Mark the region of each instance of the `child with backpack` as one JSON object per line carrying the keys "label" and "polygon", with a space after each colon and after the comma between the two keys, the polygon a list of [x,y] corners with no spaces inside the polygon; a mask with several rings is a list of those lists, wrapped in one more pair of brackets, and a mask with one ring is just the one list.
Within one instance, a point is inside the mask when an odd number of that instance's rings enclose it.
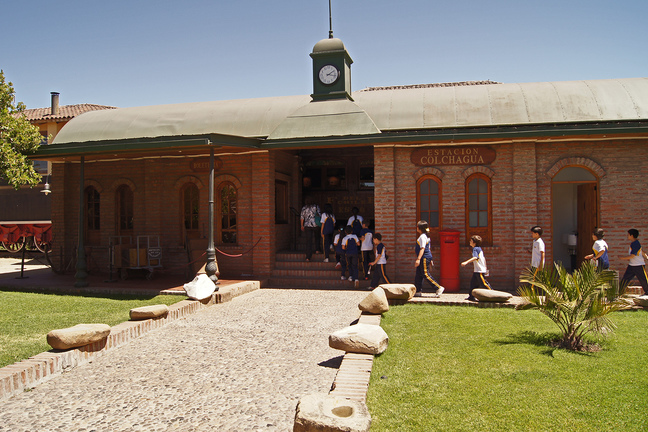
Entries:
{"label": "child with backpack", "polygon": [[360,242],[357,236],[354,234],[351,226],[346,226],[345,231],[346,235],[342,242],[342,246],[345,252],[349,270],[349,280],[353,282],[355,288],[359,288],[358,271],[358,257],[360,249]]}
{"label": "child with backpack", "polygon": [[352,207],[352,216],[348,220],[347,225],[352,227],[353,234],[359,238],[361,234],[362,229],[363,217],[359,215],[359,211],[358,207]]}
{"label": "child with backpack", "polygon": [[381,233],[375,233],[372,240],[375,247],[375,260],[369,264],[373,267],[373,270],[370,290],[376,288],[380,283],[381,279],[384,279],[385,283],[389,284],[390,282],[386,273],[387,256],[386,249],[382,241],[382,237]]}
{"label": "child with backpack", "polygon": [[331,204],[327,203],[324,208],[324,211],[321,215],[321,236],[323,240],[324,253],[325,257],[323,262],[329,262],[329,256],[332,244],[333,244],[333,236],[335,228],[336,221]]}

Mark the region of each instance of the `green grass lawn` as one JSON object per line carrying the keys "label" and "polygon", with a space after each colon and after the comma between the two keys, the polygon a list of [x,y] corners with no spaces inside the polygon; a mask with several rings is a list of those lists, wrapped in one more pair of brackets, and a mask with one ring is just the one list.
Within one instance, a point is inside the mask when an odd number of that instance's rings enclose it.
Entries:
{"label": "green grass lawn", "polygon": [[613,334],[601,342],[602,350],[595,353],[576,353],[550,347],[546,342],[558,335],[557,328],[551,321],[536,311],[517,311],[510,309],[491,309],[407,304],[392,307],[383,317],[381,325],[389,336],[389,348],[374,361],[367,401],[372,417],[372,432],[383,431],[648,431],[648,312],[632,311],[616,313],[611,317],[618,327]]}
{"label": "green grass lawn", "polygon": [[83,296],[14,292],[0,290],[0,367],[20,361],[37,354],[51,349],[46,340],[46,334],[51,330],[70,327],[82,323],[100,323],[112,326],[129,320],[129,312],[132,308],[149,305],[160,304],[170,305],[185,299],[186,297],[164,295],[153,297],[111,296]]}

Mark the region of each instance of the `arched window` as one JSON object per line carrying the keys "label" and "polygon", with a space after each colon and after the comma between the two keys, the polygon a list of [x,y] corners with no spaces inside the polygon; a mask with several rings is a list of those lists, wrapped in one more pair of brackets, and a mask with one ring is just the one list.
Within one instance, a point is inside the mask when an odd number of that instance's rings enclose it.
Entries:
{"label": "arched window", "polygon": [[482,239],[482,245],[488,246],[492,246],[492,220],[491,197],[491,179],[481,173],[477,173],[470,176],[466,179],[466,242],[468,243],[472,235],[479,235]]}
{"label": "arched window", "polygon": [[439,243],[439,231],[442,227],[441,182],[436,176],[426,175],[419,179],[417,183],[417,216],[418,220],[424,220],[428,222],[430,229],[430,236],[433,242]]}
{"label": "arched window", "polygon": [[199,234],[199,191],[197,186],[192,183],[188,183],[182,190],[181,194],[183,217],[183,226],[189,238],[196,238],[195,234]]}
{"label": "arched window", "polygon": [[101,217],[100,210],[100,194],[94,186],[88,186],[85,190],[85,209],[86,223],[85,227],[87,240],[89,244],[100,244],[100,239]]}
{"label": "arched window", "polygon": [[220,217],[220,223],[217,223],[217,238],[224,244],[228,244],[237,243],[237,192],[235,186],[229,182],[223,182],[218,186],[217,193],[217,217]]}
{"label": "arched window", "polygon": [[116,221],[117,225],[116,230],[119,235],[133,235],[134,219],[134,197],[132,191],[128,185],[121,185],[116,192],[116,209],[117,219]]}

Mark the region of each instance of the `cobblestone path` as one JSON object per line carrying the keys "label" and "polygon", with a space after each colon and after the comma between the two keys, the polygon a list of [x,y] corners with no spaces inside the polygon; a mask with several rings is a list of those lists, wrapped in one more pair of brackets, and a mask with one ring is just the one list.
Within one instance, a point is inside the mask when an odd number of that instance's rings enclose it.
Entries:
{"label": "cobblestone path", "polygon": [[0,431],[76,431],[111,431],[291,431],[297,402],[305,394],[329,391],[336,373],[332,360],[344,354],[328,347],[328,335],[357,319],[360,313],[357,305],[368,293],[356,291],[326,291],[265,289],[243,295],[230,302],[209,307],[185,319],[170,323],[100,357],[4,402],[0,408]]}

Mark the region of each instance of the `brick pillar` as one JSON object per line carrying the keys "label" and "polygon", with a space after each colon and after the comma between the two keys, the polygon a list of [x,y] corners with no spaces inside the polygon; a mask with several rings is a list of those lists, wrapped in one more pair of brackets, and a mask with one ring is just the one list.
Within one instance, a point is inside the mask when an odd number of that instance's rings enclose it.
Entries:
{"label": "brick pillar", "polygon": [[375,231],[380,232],[383,236],[383,241],[388,246],[388,254],[394,258],[388,260],[387,273],[395,280],[398,276],[396,269],[402,267],[395,260],[402,254],[396,254],[396,250],[399,250],[395,242],[401,238],[396,236],[397,231],[396,218],[396,171],[395,167],[396,159],[395,149],[391,147],[385,148],[374,148],[374,201],[375,223]]}
{"label": "brick pillar", "polygon": [[530,228],[538,223],[539,216],[538,199],[536,148],[536,143],[514,143],[513,152],[513,210],[515,245],[515,285],[519,280],[519,276],[525,268],[530,265],[531,256],[526,250],[532,246],[532,239],[530,233]]}
{"label": "brick pillar", "polygon": [[251,201],[252,205],[251,212],[251,226],[252,236],[251,241],[252,245],[262,238],[252,252],[253,266],[253,272],[256,277],[261,278],[268,277],[271,273],[275,257],[275,252],[273,248],[275,241],[275,194],[274,185],[275,159],[273,154],[269,152],[252,154],[251,175]]}

